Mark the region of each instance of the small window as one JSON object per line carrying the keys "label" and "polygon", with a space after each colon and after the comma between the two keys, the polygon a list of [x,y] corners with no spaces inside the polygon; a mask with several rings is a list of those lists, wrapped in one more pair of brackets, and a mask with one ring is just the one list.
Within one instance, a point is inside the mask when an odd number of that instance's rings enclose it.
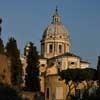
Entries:
{"label": "small window", "polygon": [[66,45],[69,46],[69,44]]}
{"label": "small window", "polygon": [[58,65],[61,65],[61,62],[58,62]]}
{"label": "small window", "polygon": [[40,65],[43,67],[45,67],[45,64]]}
{"label": "small window", "polygon": [[49,88],[47,88],[47,93],[46,96],[48,100],[49,98]]}
{"label": "small window", "polygon": [[52,36],[49,37],[52,38]]}
{"label": "small window", "polygon": [[62,53],[62,45],[59,45],[59,53]]}
{"label": "small window", "polygon": [[58,68],[58,73],[60,73],[60,68]]}
{"label": "small window", "polygon": [[52,53],[53,51],[53,45],[51,43],[49,46],[49,53]]}
{"label": "small window", "polygon": [[60,81],[62,81],[62,79],[60,78],[57,79]]}
{"label": "small window", "polygon": [[72,62],[71,62],[72,65],[76,63]]}
{"label": "small window", "polygon": [[59,36],[59,38],[62,38],[62,36]]}

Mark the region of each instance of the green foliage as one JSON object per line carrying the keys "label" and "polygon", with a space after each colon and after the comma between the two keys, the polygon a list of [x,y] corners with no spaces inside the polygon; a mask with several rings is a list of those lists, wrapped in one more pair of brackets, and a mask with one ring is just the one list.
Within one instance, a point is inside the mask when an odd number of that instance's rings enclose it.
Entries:
{"label": "green foliage", "polygon": [[84,80],[97,80],[97,70],[95,69],[89,68],[85,68],[87,69],[83,69],[83,72]]}
{"label": "green foliage", "polygon": [[7,55],[11,57],[16,56],[14,57],[19,57],[19,50],[18,50],[16,41],[12,36],[7,43],[6,45]]}
{"label": "green foliage", "polygon": [[[89,93],[88,89],[86,89],[83,95],[83,96],[82,100],[100,100],[100,87],[98,87],[93,93],[89,95]],[[72,100],[73,100],[73,99],[72,98]]]}
{"label": "green foliage", "polygon": [[26,89],[30,91],[35,91],[35,92],[40,90],[40,86],[39,82],[40,84],[39,79],[39,66],[38,68],[39,64],[39,58],[38,53],[35,46],[32,45],[34,44],[30,42],[29,52],[27,56],[27,61],[26,74],[27,72],[25,79],[25,81]]}
{"label": "green foliage", "polygon": [[95,80],[97,76],[96,73],[98,72],[94,69],[88,68],[84,69],[71,69],[63,70],[60,74],[61,78],[66,80],[66,82],[71,81],[69,80],[78,81],[91,80]]}
{"label": "green foliage", "polygon": [[3,54],[4,52],[4,47],[3,40],[1,38],[1,32],[2,28],[1,27],[2,19],[0,17],[0,54]]}
{"label": "green foliage", "polygon": [[99,81],[100,84],[100,56],[98,56],[97,69],[97,77]]}
{"label": "green foliage", "polygon": [[20,96],[19,96],[17,91],[12,88],[8,86],[6,86],[2,84],[2,86],[0,83],[0,100],[22,100]]}
{"label": "green foliage", "polygon": [[[90,80],[96,80],[97,76],[96,72],[97,73],[98,72],[94,69],[90,68],[85,68],[87,69],[71,69],[63,70],[60,74],[61,78],[64,79],[65,79],[66,83],[69,87],[69,91],[66,97],[67,100],[69,96],[70,97],[71,87],[73,83],[75,91],[76,94],[76,88],[80,82],[85,81],[87,82],[87,84],[88,86],[88,83]],[[72,100],[77,100],[79,99],[75,96],[72,96],[72,98],[71,96]],[[71,85],[70,82],[69,81],[71,81]],[[86,100],[88,99],[83,99]]]}
{"label": "green foliage", "polygon": [[4,52],[4,46],[3,41],[0,37],[0,54],[3,54]]}
{"label": "green foliage", "polygon": [[20,59],[20,53],[17,47],[17,44],[15,39],[11,37],[8,42],[6,46],[6,52],[7,56],[11,59],[11,77],[12,85],[20,85],[22,81],[22,77],[21,79],[22,75],[22,67]]}

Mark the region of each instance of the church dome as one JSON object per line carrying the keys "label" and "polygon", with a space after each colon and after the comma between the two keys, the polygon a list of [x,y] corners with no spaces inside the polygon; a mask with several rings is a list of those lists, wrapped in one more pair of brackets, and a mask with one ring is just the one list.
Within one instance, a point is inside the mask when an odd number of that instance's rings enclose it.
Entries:
{"label": "church dome", "polygon": [[59,35],[60,37],[63,36],[64,38],[68,38],[68,32],[64,25],[62,24],[60,20],[60,16],[59,16],[57,8],[56,9],[54,15],[53,14],[53,19],[50,25],[49,24],[45,30],[44,30],[43,34],[43,38],[48,38],[49,35],[51,37]]}
{"label": "church dome", "polygon": [[51,21],[50,25],[47,26],[43,33],[42,39],[41,42],[41,55],[42,55],[44,56],[42,57],[49,58],[59,55],[63,54],[67,52],[69,52],[70,48],[70,42],[68,32],[67,30],[61,22],[60,17],[58,13],[58,9],[56,7],[55,13],[54,11],[52,22]]}
{"label": "church dome", "polygon": [[65,26],[60,23],[56,23],[58,24],[51,23],[45,30],[43,36],[44,38],[49,35],[53,35],[52,36],[55,34],[61,35],[68,36],[68,32],[66,28],[64,27]]}

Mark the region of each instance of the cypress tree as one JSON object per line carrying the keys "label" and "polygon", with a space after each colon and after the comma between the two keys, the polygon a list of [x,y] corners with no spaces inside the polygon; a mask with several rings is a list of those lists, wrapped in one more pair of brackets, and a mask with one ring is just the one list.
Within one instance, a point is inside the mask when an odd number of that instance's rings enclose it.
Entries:
{"label": "cypress tree", "polygon": [[99,81],[99,86],[100,84],[100,56],[98,56],[97,69],[97,76],[99,77],[97,77]]}
{"label": "cypress tree", "polygon": [[2,19],[0,19],[0,54],[3,54],[4,52],[4,47],[3,40],[1,38],[1,34],[2,28],[1,27]]}
{"label": "cypress tree", "polygon": [[26,73],[25,80],[25,84],[26,88],[28,91],[32,91],[37,92],[35,91],[40,91],[40,87],[39,72],[39,66],[38,68],[39,62],[39,58],[38,53],[35,46],[34,46],[32,42],[30,42],[29,51],[28,50],[27,61]]}
{"label": "cypress tree", "polygon": [[0,37],[0,54],[4,54],[4,46],[3,41]]}
{"label": "cypress tree", "polygon": [[11,81],[13,86],[20,86],[20,85],[22,81],[22,67],[20,57],[20,52],[17,47],[17,43],[15,39],[12,37],[11,37],[7,43],[6,46],[6,52],[7,56],[11,59]]}

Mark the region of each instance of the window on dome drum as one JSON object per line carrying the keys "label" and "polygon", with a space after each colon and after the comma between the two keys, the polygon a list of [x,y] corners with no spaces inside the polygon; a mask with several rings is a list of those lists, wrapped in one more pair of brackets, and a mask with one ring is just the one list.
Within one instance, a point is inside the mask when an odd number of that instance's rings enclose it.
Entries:
{"label": "window on dome drum", "polygon": [[62,53],[62,45],[59,45],[59,53]]}
{"label": "window on dome drum", "polygon": [[49,46],[49,53],[52,53],[53,51],[53,45],[51,43]]}

